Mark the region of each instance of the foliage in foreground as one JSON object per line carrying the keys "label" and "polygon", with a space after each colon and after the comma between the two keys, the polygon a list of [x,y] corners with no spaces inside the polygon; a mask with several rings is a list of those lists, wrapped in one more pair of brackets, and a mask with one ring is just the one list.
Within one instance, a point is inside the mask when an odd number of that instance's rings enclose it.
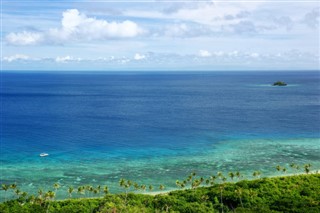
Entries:
{"label": "foliage in foreground", "polygon": [[99,212],[103,213],[110,212],[188,212],[253,212],[295,212],[312,213],[320,212],[320,174],[302,175],[271,178],[262,178],[254,180],[243,180],[236,183],[230,183],[214,184],[209,187],[192,187],[192,189],[173,191],[167,194],[150,195],[129,193],[117,194],[107,194],[102,198],[86,198],[71,199],[58,201],[48,200],[43,203],[39,203],[32,201],[30,197],[26,198],[21,197],[18,199],[5,202],[0,204],[0,212],[7,213],[61,212],[69,213],[78,212]]}

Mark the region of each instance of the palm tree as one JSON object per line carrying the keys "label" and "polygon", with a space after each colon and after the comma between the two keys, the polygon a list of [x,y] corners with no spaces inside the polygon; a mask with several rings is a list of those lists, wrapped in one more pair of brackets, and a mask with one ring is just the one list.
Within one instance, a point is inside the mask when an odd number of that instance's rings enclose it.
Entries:
{"label": "palm tree", "polygon": [[206,179],[205,184],[208,185],[210,184],[210,179]]}
{"label": "palm tree", "polygon": [[48,198],[50,199],[48,200],[54,200],[55,196],[55,192],[51,191],[49,191],[46,193]]}
{"label": "palm tree", "polygon": [[153,190],[153,186],[151,185],[149,185],[149,190],[152,191]]}
{"label": "palm tree", "polygon": [[183,185],[186,185],[187,184],[187,180],[184,180],[183,183]]}
{"label": "palm tree", "polygon": [[238,179],[239,181],[241,177],[241,174],[238,170],[235,174],[235,175]]}
{"label": "palm tree", "polygon": [[77,190],[77,194],[78,192],[81,196],[81,194],[84,195],[85,195],[85,188],[83,186],[79,186]]}
{"label": "palm tree", "polygon": [[229,172],[229,176],[231,179],[232,181],[233,179],[235,176],[236,175],[232,172]]}
{"label": "palm tree", "polygon": [[191,188],[194,189],[199,185],[199,181],[200,180],[196,179],[191,183]]}
{"label": "palm tree", "polygon": [[305,164],[304,167],[306,174],[309,174],[310,170],[311,164]]}
{"label": "palm tree", "polygon": [[141,190],[145,191],[146,189],[146,185],[141,185]]}
{"label": "palm tree", "polygon": [[260,178],[261,174],[260,170],[259,172],[258,170],[257,173],[258,178]]}
{"label": "palm tree", "polygon": [[11,184],[10,187],[12,190],[15,190],[17,186],[16,184]]}
{"label": "palm tree", "polygon": [[179,188],[180,186],[180,181],[178,180],[176,180],[176,184]]}
{"label": "palm tree", "polygon": [[42,198],[43,194],[43,193],[42,189],[39,189],[38,192],[38,197]]}
{"label": "palm tree", "polygon": [[95,198],[98,193],[98,189],[93,189],[93,192],[95,196]]}
{"label": "palm tree", "polygon": [[124,203],[125,201],[125,206],[127,205],[127,201],[128,191],[130,188],[132,184],[133,183],[129,180],[126,180],[122,178],[123,179],[120,179],[119,183],[120,187],[124,188],[125,190],[125,199]]}
{"label": "palm tree", "polygon": [[254,171],[252,175],[254,176],[252,177],[256,177],[257,175],[256,171]]}
{"label": "palm tree", "polygon": [[161,191],[165,189],[164,185],[161,184],[159,187],[159,188]]}
{"label": "palm tree", "polygon": [[214,176],[210,176],[210,185],[213,186],[216,179],[216,176],[212,175]]}
{"label": "palm tree", "polygon": [[261,172],[259,171],[254,171],[253,174],[254,177],[258,177],[259,178],[261,174]]}
{"label": "palm tree", "polygon": [[68,189],[69,196],[71,199],[72,196],[72,192],[73,194],[74,189],[71,185]]}
{"label": "palm tree", "polygon": [[103,191],[106,196],[109,192],[109,190],[107,186],[104,186]]}
{"label": "palm tree", "polygon": [[57,191],[60,187],[59,183],[55,183],[53,186],[55,190],[55,194],[57,194]]}
{"label": "palm tree", "polygon": [[98,192],[94,194],[98,194],[99,197],[101,192],[101,187],[102,186],[98,185],[95,190]]}
{"label": "palm tree", "polygon": [[39,201],[40,207],[42,205],[43,197],[43,193],[42,189],[39,189],[38,191],[38,195],[37,200]]}
{"label": "palm tree", "polygon": [[36,199],[34,195],[31,195],[28,200],[30,200],[28,201],[32,204],[34,204],[34,203]]}
{"label": "palm tree", "polygon": [[139,184],[138,183],[134,183],[133,185],[134,189],[138,191],[140,188]]}
{"label": "palm tree", "polygon": [[295,168],[296,164],[292,163],[290,165],[291,168]]}
{"label": "palm tree", "polygon": [[297,171],[298,172],[300,168],[300,166],[298,165],[296,165],[295,168]]}
{"label": "palm tree", "polygon": [[26,192],[21,192],[21,197],[19,197],[23,200],[21,201],[26,201],[27,199],[28,193]]}
{"label": "palm tree", "polygon": [[277,171],[281,171],[281,166],[279,165],[276,166]]}
{"label": "palm tree", "polygon": [[93,188],[92,186],[88,185],[87,184],[86,189],[89,193],[88,192],[89,197],[92,197],[92,193],[94,189]]}
{"label": "palm tree", "polygon": [[205,180],[204,179],[203,177],[200,177],[200,181],[201,183]]}
{"label": "palm tree", "polygon": [[240,180],[241,176],[241,174],[238,170],[235,175],[237,176],[238,180]]}
{"label": "palm tree", "polygon": [[[51,191],[48,191],[45,195],[45,199],[48,199],[50,201],[50,200],[54,200],[55,196],[55,192]],[[50,202],[49,201],[48,204],[46,212],[48,213],[49,211]]]}
{"label": "palm tree", "polygon": [[287,170],[288,169],[284,168],[282,170],[285,174]]}
{"label": "palm tree", "polygon": [[5,203],[7,199],[7,190],[9,189],[9,185],[3,184],[2,185],[2,190],[6,191],[5,192]]}
{"label": "palm tree", "polygon": [[119,182],[120,187],[124,187],[126,181],[124,180],[126,179],[121,178]]}
{"label": "palm tree", "polygon": [[292,169],[295,169],[299,166],[293,163],[291,163],[290,166]]}
{"label": "palm tree", "polygon": [[226,177],[223,177],[222,180],[224,183],[228,180],[227,179]]}
{"label": "palm tree", "polygon": [[22,192],[18,189],[15,189],[14,191],[15,195],[16,193],[17,199],[21,193]]}

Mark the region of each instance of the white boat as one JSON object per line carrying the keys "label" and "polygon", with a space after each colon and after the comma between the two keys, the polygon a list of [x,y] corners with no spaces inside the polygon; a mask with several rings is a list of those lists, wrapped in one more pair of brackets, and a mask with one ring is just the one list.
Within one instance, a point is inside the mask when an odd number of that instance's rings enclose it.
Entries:
{"label": "white boat", "polygon": [[48,153],[42,153],[41,152],[40,157],[45,157],[49,155]]}

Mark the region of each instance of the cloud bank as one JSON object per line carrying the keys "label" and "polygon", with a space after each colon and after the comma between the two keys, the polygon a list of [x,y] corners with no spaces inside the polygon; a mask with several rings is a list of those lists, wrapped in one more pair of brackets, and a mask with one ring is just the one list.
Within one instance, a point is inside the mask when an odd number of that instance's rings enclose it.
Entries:
{"label": "cloud bank", "polygon": [[68,42],[73,41],[85,41],[100,40],[111,39],[132,38],[141,34],[145,31],[134,22],[129,20],[126,20],[122,22],[114,22],[116,21],[109,22],[105,20],[98,19],[86,16],[85,14],[81,13],[76,9],[71,9],[64,11],[62,15],[61,28],[53,28],[48,30],[44,32],[30,32],[26,31],[9,33],[6,37],[6,43],[13,45],[33,45],[45,43],[55,43],[59,44]]}

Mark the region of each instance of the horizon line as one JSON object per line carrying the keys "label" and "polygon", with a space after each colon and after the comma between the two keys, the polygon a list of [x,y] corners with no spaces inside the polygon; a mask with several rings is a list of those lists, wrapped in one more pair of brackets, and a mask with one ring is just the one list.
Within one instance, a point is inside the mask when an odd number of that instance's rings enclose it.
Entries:
{"label": "horizon line", "polygon": [[5,70],[1,69],[0,72],[49,72],[53,72],[57,73],[62,72],[300,72],[320,72],[320,69],[308,69],[302,70],[304,69],[292,69],[288,70],[284,69],[252,69],[244,70],[246,69],[236,70],[186,70],[75,70],[77,69],[71,70]]}

